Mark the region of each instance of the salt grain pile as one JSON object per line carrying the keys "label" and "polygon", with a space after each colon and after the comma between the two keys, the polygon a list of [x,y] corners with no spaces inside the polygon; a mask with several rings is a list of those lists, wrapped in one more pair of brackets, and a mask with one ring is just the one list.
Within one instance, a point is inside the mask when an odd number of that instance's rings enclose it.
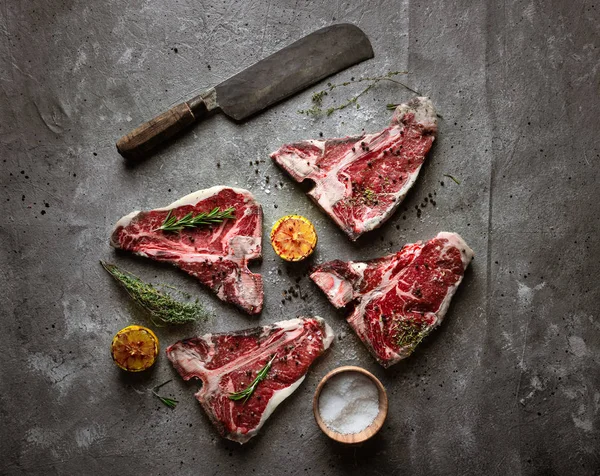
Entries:
{"label": "salt grain pile", "polygon": [[378,389],[370,378],[358,372],[343,372],[330,378],[322,390],[318,402],[320,416],[325,424],[332,430],[342,434],[355,434],[367,428],[375,419],[379,411],[379,398]]}

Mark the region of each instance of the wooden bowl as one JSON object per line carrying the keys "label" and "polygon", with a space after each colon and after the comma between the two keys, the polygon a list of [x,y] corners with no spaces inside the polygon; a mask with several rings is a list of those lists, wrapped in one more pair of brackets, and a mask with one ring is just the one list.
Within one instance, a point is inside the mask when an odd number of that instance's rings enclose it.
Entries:
{"label": "wooden bowl", "polygon": [[[318,385],[313,400],[313,412],[317,423],[320,428],[327,436],[336,441],[347,444],[355,444],[364,442],[376,434],[382,427],[386,417],[388,409],[388,400],[386,390],[379,380],[372,374],[365,369],[355,366],[342,366],[331,371],[325,375]],[[319,407],[319,397],[324,386],[330,378],[344,372],[358,372],[370,378],[377,387],[379,395],[379,411],[373,422],[366,428],[358,433],[348,434],[338,433],[327,426],[320,416]]]}

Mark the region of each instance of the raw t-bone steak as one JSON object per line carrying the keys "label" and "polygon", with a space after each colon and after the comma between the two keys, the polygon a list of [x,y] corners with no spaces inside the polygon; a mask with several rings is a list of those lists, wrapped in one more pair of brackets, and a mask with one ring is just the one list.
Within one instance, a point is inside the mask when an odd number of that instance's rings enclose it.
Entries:
{"label": "raw t-bone steak", "polygon": [[388,367],[409,356],[422,339],[441,323],[446,313],[452,297],[463,278],[464,272],[473,257],[473,252],[458,234],[443,232],[425,243],[406,244],[398,253],[365,262],[346,262],[335,260],[316,267],[309,276],[325,293],[334,306],[340,308],[352,302],[353,309],[347,320],[359,337],[382,366]]}
{"label": "raw t-bone steak", "polygon": [[[260,313],[263,305],[263,285],[261,276],[250,271],[247,266],[249,261],[261,257],[262,222],[262,208],[247,190],[218,186],[190,194],[163,208],[140,212],[136,211],[120,219],[117,223],[111,237],[111,245],[159,261],[170,262],[195,277],[215,292],[220,299],[234,304],[251,314]],[[185,229],[175,232],[158,230],[169,213],[179,219],[192,212],[194,216],[202,212],[209,212],[216,207],[223,211],[229,207],[234,207],[234,219],[226,219],[222,223]]]}
{"label": "raw t-bone steak", "polygon": [[[256,434],[278,405],[296,390],[303,380],[312,362],[330,346],[334,336],[332,329],[320,317],[304,317],[232,333],[210,334],[180,341],[169,347],[166,351],[169,359],[185,381],[195,377],[201,379],[203,384],[196,397],[219,432],[228,439],[244,444]],[[259,382],[247,400],[232,400],[230,396],[249,387],[271,360],[271,365],[264,379]]]}
{"label": "raw t-bone steak", "polygon": [[316,185],[307,193],[340,227],[354,241],[362,234],[380,226],[392,215],[416,180],[427,153],[431,148],[437,129],[436,113],[430,99],[423,97],[418,97],[397,107],[390,126],[379,133],[337,139],[309,140],[283,146],[270,156],[299,183],[309,178]]}

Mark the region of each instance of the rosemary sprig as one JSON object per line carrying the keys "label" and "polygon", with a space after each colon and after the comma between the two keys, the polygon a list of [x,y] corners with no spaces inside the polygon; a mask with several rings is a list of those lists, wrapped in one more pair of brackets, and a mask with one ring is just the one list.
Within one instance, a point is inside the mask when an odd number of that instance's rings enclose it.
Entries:
{"label": "rosemary sprig", "polygon": [[442,176],[450,178],[452,180],[457,184],[460,185],[460,180],[459,182],[456,178],[449,174],[445,174]]}
{"label": "rosemary sprig", "polygon": [[159,385],[155,386],[152,390],[153,395],[154,395],[165,405],[170,408],[175,408],[178,403],[179,403],[178,400],[162,396],[157,393],[157,390],[168,383],[171,382],[171,379]]}
{"label": "rosemary sprig", "polygon": [[228,398],[235,401],[244,400],[244,405],[253,393],[259,383],[266,378],[267,375],[276,356],[276,353],[270,360],[258,373],[256,377],[252,383],[248,387],[243,390],[229,394]]}
{"label": "rosemary sprig", "polygon": [[[392,77],[402,74],[408,74],[408,71],[393,71],[381,76],[360,78],[356,80],[353,78],[349,81],[338,84],[328,83],[328,87],[324,90],[314,93],[312,97],[312,107],[306,110],[298,110],[299,113],[311,116],[316,117],[324,113],[328,116],[339,110],[343,110],[351,105],[355,105],[358,110],[360,106],[358,99],[382,81],[389,81],[400,85],[417,94],[421,94],[416,91],[405,84]],[[324,97],[336,88],[369,81],[371,83],[362,91],[349,99],[341,105],[329,107],[323,112],[322,105]],[[387,108],[391,107],[388,103]]]}
{"label": "rosemary sprig", "polygon": [[[182,302],[175,299],[169,294],[162,292],[149,283],[144,282],[138,277],[129,272],[122,269],[113,264],[100,261],[105,270],[122,286],[132,298],[151,315],[152,321],[155,325],[166,324],[183,324],[196,321],[200,319],[207,319],[209,315],[198,301],[194,302]],[[186,293],[178,292],[183,295]]]}
{"label": "rosemary sprig", "polygon": [[170,210],[162,225],[156,229],[158,230],[169,231],[169,232],[180,231],[186,228],[192,228],[206,225],[210,225],[223,222],[226,219],[231,219],[235,218],[234,213],[234,207],[230,207],[222,211],[219,207],[215,207],[211,212],[202,212],[195,215],[191,212],[190,212],[180,219],[172,215],[172,210]]}
{"label": "rosemary sprig", "polygon": [[396,342],[399,347],[406,347],[411,353],[429,332],[428,323],[409,318],[399,321],[396,325]]}

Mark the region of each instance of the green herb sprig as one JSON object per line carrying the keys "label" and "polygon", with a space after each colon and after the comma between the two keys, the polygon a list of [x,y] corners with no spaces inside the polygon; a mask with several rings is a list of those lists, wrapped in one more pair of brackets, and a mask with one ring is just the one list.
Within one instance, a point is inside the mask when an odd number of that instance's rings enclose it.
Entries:
{"label": "green herb sprig", "polygon": [[410,318],[408,319],[404,319],[398,322],[395,327],[396,333],[396,342],[399,347],[407,348],[411,354],[416,347],[428,334],[431,330],[426,322],[420,321]]}
{"label": "green herb sprig", "polygon": [[[182,324],[207,319],[209,315],[202,305],[197,302],[182,302],[175,299],[170,295],[155,288],[152,284],[142,281],[139,277],[112,264],[100,261],[105,270],[121,285],[134,300],[150,314],[153,324],[159,326],[162,324]],[[178,291],[182,296],[190,297],[184,293]]]}
{"label": "green herb sprig", "polygon": [[235,219],[233,206],[221,211],[220,207],[215,207],[211,212],[202,212],[195,215],[191,212],[190,212],[180,219],[172,215],[172,211],[169,212],[163,223],[157,230],[160,230],[170,232],[180,231],[186,228],[193,228],[205,225],[210,225],[220,223],[227,219]]}
{"label": "green herb sprig", "polygon": [[[314,93],[312,97],[312,107],[305,110],[300,110],[297,112],[310,116],[317,117],[324,113],[328,116],[332,114],[336,111],[342,110],[354,104],[358,110],[360,106],[358,99],[369,91],[382,81],[389,81],[400,85],[417,94],[421,94],[416,91],[405,84],[392,77],[409,73],[406,71],[392,71],[382,76],[370,77],[366,77],[358,79],[353,78],[349,81],[338,84],[327,83],[327,88],[321,91]],[[371,82],[366,88],[340,105],[330,107],[324,110],[322,108],[324,97],[337,88],[363,82]]]}
{"label": "green herb sprig", "polygon": [[377,196],[377,195],[373,190],[369,188],[365,188],[363,194],[365,201],[367,204],[371,204],[376,200]]}
{"label": "green herb sprig", "polygon": [[460,181],[451,175],[449,174],[445,174],[442,176],[450,178],[452,180],[457,184],[460,185]]}
{"label": "green herb sprig", "polygon": [[170,408],[175,408],[179,401],[171,398],[165,397],[162,396],[157,393],[157,390],[168,383],[171,382],[171,379],[159,385],[154,387],[152,390],[153,395],[157,397],[163,404]]}
{"label": "green herb sprig", "polygon": [[276,353],[269,361],[258,373],[256,377],[252,383],[248,387],[243,390],[229,394],[228,398],[235,401],[244,400],[243,403],[245,404],[255,390],[258,384],[265,379],[267,375],[276,356]]}

